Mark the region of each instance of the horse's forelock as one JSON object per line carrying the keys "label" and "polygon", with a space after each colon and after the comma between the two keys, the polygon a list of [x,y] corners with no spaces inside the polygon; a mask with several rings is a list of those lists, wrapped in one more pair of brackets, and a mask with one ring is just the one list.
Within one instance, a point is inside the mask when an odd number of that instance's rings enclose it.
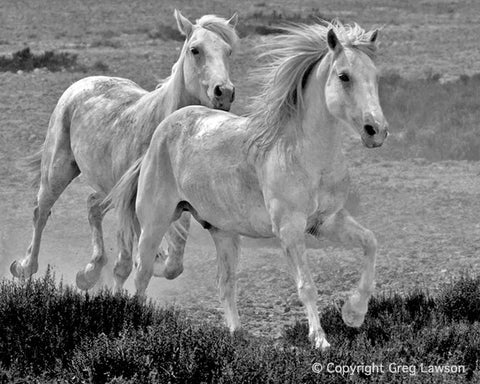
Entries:
{"label": "horse's forelock", "polygon": [[233,48],[231,49],[236,49],[238,42],[238,36],[236,32],[234,27],[230,25],[226,19],[213,15],[205,15],[196,21],[196,25],[208,30],[218,35],[228,44]]}

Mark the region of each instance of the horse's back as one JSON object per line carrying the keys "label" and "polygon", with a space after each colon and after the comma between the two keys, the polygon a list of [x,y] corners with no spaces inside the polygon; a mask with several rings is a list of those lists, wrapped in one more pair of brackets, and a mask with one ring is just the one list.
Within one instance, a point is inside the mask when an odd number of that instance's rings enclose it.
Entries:
{"label": "horse's back", "polygon": [[[98,190],[103,190],[113,186],[115,180],[112,179],[112,162],[111,155],[114,148],[119,147],[124,137],[135,133],[129,131],[130,125],[121,123],[126,119],[126,111],[133,106],[147,92],[132,81],[123,78],[100,76],[92,76],[80,80],[71,85],[60,98],[50,119],[45,146],[49,151],[55,153],[60,151],[67,152],[94,187]],[[131,162],[128,158],[122,169],[128,166]],[[139,156],[132,154],[132,161]]]}
{"label": "horse's back", "polygon": [[132,81],[124,78],[100,76],[90,76],[77,81],[69,87],[62,95],[57,104],[57,108],[68,108],[72,109],[93,98],[101,98],[118,101],[124,103],[126,99],[137,99],[147,92]]}

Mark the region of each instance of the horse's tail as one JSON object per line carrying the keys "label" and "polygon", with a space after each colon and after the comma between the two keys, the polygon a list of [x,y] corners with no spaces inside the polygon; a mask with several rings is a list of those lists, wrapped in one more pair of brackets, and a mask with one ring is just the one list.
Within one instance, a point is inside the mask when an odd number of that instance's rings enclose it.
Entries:
{"label": "horse's tail", "polygon": [[124,245],[130,248],[133,244],[133,241],[138,231],[138,222],[135,210],[135,205],[137,193],[138,182],[143,156],[142,156],[129,168],[109,194],[104,201],[104,205],[106,210],[113,208],[117,213],[119,221],[119,232]]}
{"label": "horse's tail", "polygon": [[32,187],[35,188],[39,186],[41,177],[41,163],[44,147],[42,143],[41,148],[35,153],[21,160],[17,164],[18,168],[22,169],[29,174]]}

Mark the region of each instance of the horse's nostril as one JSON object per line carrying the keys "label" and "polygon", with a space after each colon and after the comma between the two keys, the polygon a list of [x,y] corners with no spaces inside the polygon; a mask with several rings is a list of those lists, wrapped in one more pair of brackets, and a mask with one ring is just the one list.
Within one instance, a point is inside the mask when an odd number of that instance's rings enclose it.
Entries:
{"label": "horse's nostril", "polygon": [[369,136],[374,136],[377,132],[377,131],[372,125],[368,124],[367,123],[364,127],[364,128],[366,132]]}
{"label": "horse's nostril", "polygon": [[214,94],[217,98],[218,97],[222,96],[222,92],[221,87],[217,85],[218,86],[215,86],[214,90]]}
{"label": "horse's nostril", "polygon": [[233,102],[235,98],[235,89],[233,89],[230,100],[230,102]]}

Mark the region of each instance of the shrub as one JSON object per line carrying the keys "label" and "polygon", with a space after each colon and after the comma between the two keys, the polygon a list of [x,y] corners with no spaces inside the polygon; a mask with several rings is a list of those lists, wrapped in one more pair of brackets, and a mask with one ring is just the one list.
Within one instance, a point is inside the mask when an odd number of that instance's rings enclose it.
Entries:
{"label": "shrub", "polygon": [[[413,383],[444,383],[477,382],[480,377],[478,367],[480,356],[480,325],[469,313],[477,310],[479,278],[463,277],[445,288],[437,298],[422,291],[414,291],[404,296],[392,293],[372,298],[364,325],[356,330],[343,325],[338,308],[331,306],[323,310],[322,323],[333,349],[323,352],[312,349],[307,339],[307,325],[299,322],[285,329],[285,337],[281,342],[253,337],[244,332],[238,332],[232,338],[226,329],[187,319],[183,313],[173,308],[160,309],[125,295],[113,295],[106,290],[93,297],[56,284],[48,273],[44,278],[21,284],[4,281],[0,286],[0,382],[139,383],[338,383],[342,382]],[[418,368],[422,365],[464,365],[466,372],[454,374],[395,374],[388,370],[389,363],[402,364]],[[328,372],[314,373],[311,368],[314,363],[339,365],[384,364],[384,372],[371,375],[365,370],[354,375]]]}
{"label": "shrub", "polygon": [[0,284],[0,322],[2,329],[0,336],[0,364],[6,368],[12,367],[19,372],[38,374],[44,371],[53,370],[58,366],[63,366],[70,360],[72,352],[82,339],[94,337],[102,333],[110,337],[114,337],[127,327],[145,327],[153,323],[153,306],[140,304],[135,298],[120,294],[113,295],[105,290],[94,296],[79,293],[71,288],[55,284],[52,275],[48,272],[44,278],[37,280],[30,280],[23,284],[5,281]]}
{"label": "shrub", "polygon": [[16,52],[9,56],[0,56],[0,71],[6,71],[17,72],[18,70],[31,71],[37,68],[46,68],[51,71],[59,71],[63,69],[74,71],[84,69],[77,62],[77,55],[69,52],[59,52],[47,51],[37,54],[32,53],[29,47],[28,47]]}
{"label": "shrub", "polygon": [[438,299],[439,310],[449,321],[467,321],[471,323],[480,320],[480,277],[473,278],[468,276],[461,276],[459,279],[444,288]]}

